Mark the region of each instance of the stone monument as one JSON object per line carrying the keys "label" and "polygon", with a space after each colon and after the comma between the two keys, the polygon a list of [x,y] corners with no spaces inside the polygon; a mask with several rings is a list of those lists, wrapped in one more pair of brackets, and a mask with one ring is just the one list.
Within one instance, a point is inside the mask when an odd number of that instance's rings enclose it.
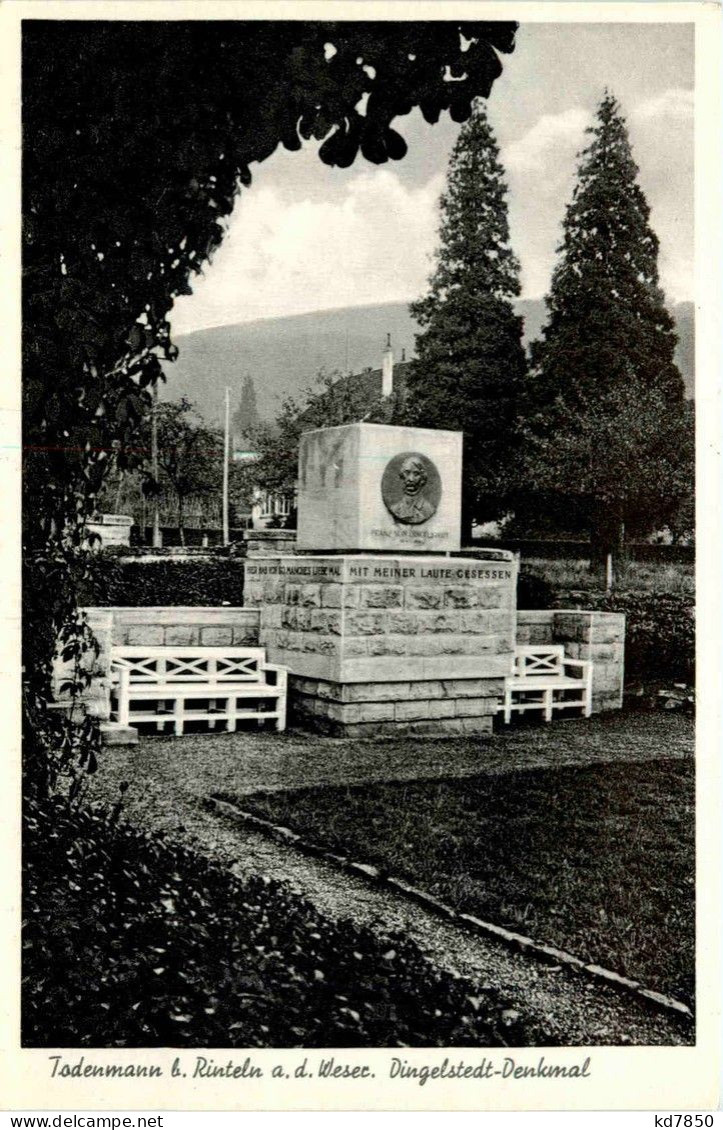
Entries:
{"label": "stone monument", "polygon": [[245,603],[260,612],[260,640],[272,661],[289,667],[292,712],[323,732],[379,737],[413,733],[489,733],[504,677],[510,670],[516,630],[516,558],[508,551],[480,550],[474,558],[459,556],[462,434],[361,423],[304,433],[300,446],[297,554],[258,556],[246,562]]}
{"label": "stone monument", "polygon": [[302,434],[299,461],[298,516],[297,549],[317,551],[449,552],[460,548],[462,433],[367,424],[354,424],[317,430]]}

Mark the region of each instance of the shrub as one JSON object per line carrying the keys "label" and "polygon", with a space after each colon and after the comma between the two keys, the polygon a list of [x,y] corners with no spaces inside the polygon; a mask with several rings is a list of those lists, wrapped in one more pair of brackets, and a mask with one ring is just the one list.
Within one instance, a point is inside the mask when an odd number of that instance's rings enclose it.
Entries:
{"label": "shrub", "polygon": [[600,603],[601,610],[623,612],[626,616],[626,659],[628,675],[634,678],[673,678],[692,683],[695,679],[695,599],[687,594],[630,592],[606,594]]}
{"label": "shrub", "polygon": [[536,609],[545,609],[553,607],[555,595],[555,590],[544,578],[522,566],[518,575],[517,590],[517,606],[519,610]]}
{"label": "shrub", "polygon": [[122,606],[137,607],[160,606],[216,606],[224,604],[239,605],[243,604],[243,589],[244,569],[243,561],[236,557],[170,558],[159,560],[129,559],[103,553],[98,555],[92,570],[92,578],[85,586],[80,596],[80,604],[84,606]]}
{"label": "shrub", "polygon": [[555,600],[555,607],[574,607],[624,613],[626,617],[626,649],[625,658],[627,679],[674,679],[692,683],[695,677],[695,641],[694,598],[688,594],[656,592],[613,592],[609,593],[591,592],[570,592],[558,595]]}
{"label": "shrub", "polygon": [[24,850],[23,1045],[32,1047],[185,1046],[191,1047],[496,1046],[551,1042],[548,1033],[532,1030],[506,1011],[510,1002],[489,986],[481,987],[434,967],[413,943],[402,937],[383,938],[348,921],[332,922],[283,885],[257,877],[243,882],[220,865],[156,836],[144,835],[96,809],[72,809],[59,800],[27,806]]}
{"label": "shrub", "polygon": [[608,592],[587,588],[557,587],[531,567],[523,564],[518,579],[517,599],[519,609],[580,608],[624,613],[626,617],[625,664],[627,680],[678,680],[693,684],[695,677],[695,597],[689,592],[646,591],[616,591]]}

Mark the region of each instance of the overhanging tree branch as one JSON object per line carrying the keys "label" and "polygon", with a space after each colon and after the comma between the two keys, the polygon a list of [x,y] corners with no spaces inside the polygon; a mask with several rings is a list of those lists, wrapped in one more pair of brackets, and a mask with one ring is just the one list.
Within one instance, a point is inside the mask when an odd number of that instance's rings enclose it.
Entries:
{"label": "overhanging tree branch", "polygon": [[23,140],[24,606],[28,763],[40,764],[52,742],[36,718],[50,695],[52,654],[59,631],[74,622],[75,591],[84,570],[84,530],[114,450],[119,468],[133,467],[132,437],[150,407],[149,389],[162,379],[161,360],[175,358],[168,316],[176,296],[191,293],[190,280],[204,267],[223,238],[238,189],[251,183],[250,164],[264,160],[281,144],[296,151],[307,138],[322,141],[320,159],[345,168],[359,155],[375,163],[402,158],[407,146],[390,123],[418,105],[429,122],[447,110],[457,122],[468,117],[474,97],[487,95],[501,70],[500,54],[513,50],[516,23],[442,21],[438,23],[266,21],[30,21],[23,28]]}

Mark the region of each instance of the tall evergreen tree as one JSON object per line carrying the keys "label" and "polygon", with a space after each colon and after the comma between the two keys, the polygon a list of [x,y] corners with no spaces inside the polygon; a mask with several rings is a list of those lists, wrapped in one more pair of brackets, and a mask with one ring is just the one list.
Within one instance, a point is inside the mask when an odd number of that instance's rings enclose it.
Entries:
{"label": "tall evergreen tree", "polygon": [[242,446],[248,436],[252,434],[259,425],[260,419],[258,409],[255,385],[251,374],[246,374],[242,388],[239,404],[232,417],[231,424],[231,430],[235,446]]}
{"label": "tall evergreen tree", "polygon": [[606,92],[599,106],[589,145],[582,153],[576,185],[564,219],[563,238],[546,303],[549,316],[540,341],[534,343],[526,414],[530,428],[527,445],[529,482],[544,492],[548,505],[559,504],[563,513],[571,498],[581,509],[599,553],[621,549],[627,529],[643,530],[666,520],[692,488],[692,433],[684,402],[684,383],[673,359],[676,340],[673,320],[666,309],[658,275],[658,240],[650,225],[650,208],[636,178],[638,173],[621,110],[613,95]]}
{"label": "tall evergreen tree", "polygon": [[477,102],[467,123],[461,129],[450,160],[445,191],[440,200],[441,222],[436,264],[426,296],[409,307],[422,329],[416,340],[417,355],[409,374],[406,419],[416,425],[464,431],[463,527],[468,534],[472,520],[488,520],[502,515],[515,480],[514,469],[518,448],[518,397],[526,371],[522,319],[514,313],[513,300],[520,292],[519,263],[510,246],[505,182],[497,144],[481,103]]}

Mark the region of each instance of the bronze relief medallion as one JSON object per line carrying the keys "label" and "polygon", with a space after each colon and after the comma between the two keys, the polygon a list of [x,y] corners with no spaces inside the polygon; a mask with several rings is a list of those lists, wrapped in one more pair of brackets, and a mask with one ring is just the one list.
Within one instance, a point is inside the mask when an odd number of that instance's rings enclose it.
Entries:
{"label": "bronze relief medallion", "polygon": [[433,461],[426,456],[416,452],[403,452],[390,459],[384,470],[381,483],[381,492],[385,506],[396,522],[406,525],[420,525],[428,521],[437,511],[442,493],[441,477]]}

